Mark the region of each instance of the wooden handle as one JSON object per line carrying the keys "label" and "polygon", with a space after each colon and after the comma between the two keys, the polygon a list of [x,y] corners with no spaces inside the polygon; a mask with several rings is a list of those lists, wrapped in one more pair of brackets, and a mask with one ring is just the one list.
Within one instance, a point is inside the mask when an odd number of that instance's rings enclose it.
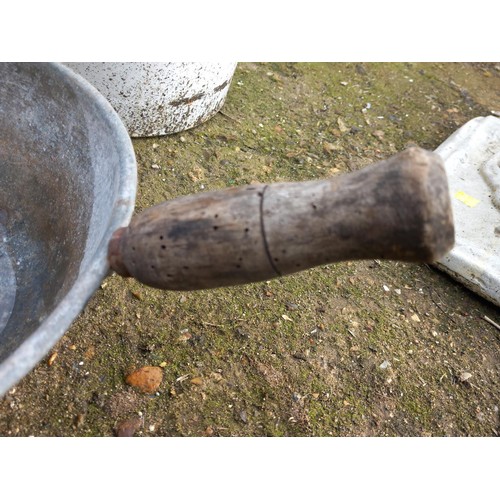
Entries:
{"label": "wooden handle", "polygon": [[132,276],[151,287],[175,290],[192,290],[241,284],[269,279],[319,265],[346,260],[365,259],[387,259],[417,262],[433,262],[450,250],[454,243],[454,229],[447,180],[442,161],[436,154],[414,147],[406,150],[386,160],[349,174],[319,181],[246,186],[182,197],[147,209],[133,218],[130,225],[115,232],[109,245],[109,259],[111,268],[123,276]]}

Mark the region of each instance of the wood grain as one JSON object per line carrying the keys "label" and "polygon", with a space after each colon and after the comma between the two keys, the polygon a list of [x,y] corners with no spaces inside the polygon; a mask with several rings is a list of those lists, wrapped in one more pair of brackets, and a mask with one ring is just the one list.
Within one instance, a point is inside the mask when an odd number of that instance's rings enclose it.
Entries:
{"label": "wood grain", "polygon": [[175,290],[191,290],[241,284],[269,279],[327,263],[358,259],[388,259],[415,262],[433,262],[451,249],[454,243],[454,228],[446,174],[440,157],[433,153],[414,147],[362,170],[326,180],[241,187],[178,198],[147,209],[133,218],[128,228],[118,230],[110,243],[109,258],[111,267],[123,276],[129,275],[150,286]]}

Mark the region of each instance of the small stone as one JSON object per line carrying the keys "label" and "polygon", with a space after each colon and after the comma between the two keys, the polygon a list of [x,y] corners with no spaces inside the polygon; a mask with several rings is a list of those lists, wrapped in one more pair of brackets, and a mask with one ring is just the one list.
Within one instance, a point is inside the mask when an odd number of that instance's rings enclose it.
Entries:
{"label": "small stone", "polygon": [[184,136],[180,136],[180,142],[184,143],[186,142],[186,138]]}
{"label": "small stone", "polygon": [[383,288],[385,292],[389,292],[390,290],[390,289],[387,285],[383,285]]}
{"label": "small stone", "polygon": [[142,425],[142,419],[139,415],[138,417],[134,417],[127,419],[123,421],[118,424],[115,430],[117,437],[132,437]]}
{"label": "small stone", "polygon": [[177,340],[181,342],[187,342],[192,336],[187,329],[183,329],[182,331],[181,329],[181,334],[178,338]]}
{"label": "small stone", "polygon": [[401,289],[395,289],[394,291],[397,295],[401,295]]}
{"label": "small stone", "polygon": [[75,426],[78,428],[82,427],[84,423],[85,419],[85,414],[78,414],[75,419]]}
{"label": "small stone", "polygon": [[153,169],[158,170],[162,168],[160,166],[156,164],[152,164],[151,167]]}
{"label": "small stone", "polygon": [[413,314],[411,317],[411,320],[415,322],[420,323],[421,321],[418,315],[417,314]]}
{"label": "small stone", "polygon": [[239,415],[242,422],[246,424],[247,422],[248,424],[247,414],[245,410],[242,410]]}
{"label": "small stone", "polygon": [[247,339],[250,337],[249,333],[243,329],[238,327],[235,331],[238,336],[242,338]]}
{"label": "small stone", "polygon": [[340,84],[340,85],[345,86],[349,85],[347,84],[349,83],[345,81],[341,81]]}
{"label": "small stone", "polygon": [[58,355],[58,353],[56,350],[49,358],[47,364],[49,365],[47,366],[52,366],[52,365],[55,361]]}
{"label": "small stone", "polygon": [[384,370],[391,366],[390,362],[386,360],[379,366],[379,368]]}
{"label": "small stone", "polygon": [[140,292],[134,291],[130,291],[131,295],[138,300],[142,301],[143,299],[143,297]]}
{"label": "small stone", "polygon": [[349,129],[341,118],[339,117],[337,120],[337,122],[340,132],[343,133],[347,132]]}
{"label": "small stone", "polygon": [[191,379],[190,382],[195,385],[200,386],[203,384],[203,380],[202,377],[195,377]]}
{"label": "small stone", "polygon": [[223,380],[223,376],[220,373],[216,372],[211,372],[210,374],[210,378],[217,382],[217,383],[222,381]]}
{"label": "small stone", "polygon": [[465,382],[471,378],[472,376],[472,374],[464,371],[465,372],[460,373],[459,378],[460,382]]}
{"label": "small stone", "polygon": [[163,380],[163,370],[157,366],[145,366],[134,371],[127,376],[125,380],[126,383],[136,388],[145,393],[154,394]]}
{"label": "small stone", "polygon": [[293,322],[293,320],[289,317],[287,315],[283,314],[281,317],[286,321]]}
{"label": "small stone", "polygon": [[324,141],[322,147],[323,145],[323,151],[326,153],[331,153],[335,151],[338,151],[342,148],[338,145],[334,144]]}
{"label": "small stone", "polygon": [[153,143],[152,146],[153,149],[156,149],[160,146],[156,143]]}
{"label": "small stone", "polygon": [[287,310],[291,311],[294,310],[298,309],[300,307],[296,304],[291,302],[286,302],[285,306]]}

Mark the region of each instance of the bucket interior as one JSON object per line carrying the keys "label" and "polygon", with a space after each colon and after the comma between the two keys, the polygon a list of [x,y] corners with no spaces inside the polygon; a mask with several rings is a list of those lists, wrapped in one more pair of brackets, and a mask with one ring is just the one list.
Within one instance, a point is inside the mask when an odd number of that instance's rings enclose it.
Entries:
{"label": "bucket interior", "polygon": [[[94,95],[67,71],[54,64],[2,63],[0,67],[0,364],[39,328],[61,302],[80,276],[92,265],[95,256],[109,235],[110,221],[119,181],[119,168],[123,153],[116,139],[116,131]],[[89,297],[94,290],[86,290]]]}

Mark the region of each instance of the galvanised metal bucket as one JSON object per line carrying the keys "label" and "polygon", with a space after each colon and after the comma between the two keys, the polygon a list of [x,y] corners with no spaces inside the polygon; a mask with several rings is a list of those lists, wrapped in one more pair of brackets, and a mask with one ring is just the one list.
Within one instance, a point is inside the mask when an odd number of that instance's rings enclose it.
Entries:
{"label": "galvanised metal bucket", "polygon": [[72,323],[108,272],[107,245],[114,230],[129,223],[133,211],[136,192],[136,163],[133,147],[127,131],[116,112],[102,95],[84,79],[63,65],[48,63],[0,63],[0,396],[27,374],[49,351]]}

